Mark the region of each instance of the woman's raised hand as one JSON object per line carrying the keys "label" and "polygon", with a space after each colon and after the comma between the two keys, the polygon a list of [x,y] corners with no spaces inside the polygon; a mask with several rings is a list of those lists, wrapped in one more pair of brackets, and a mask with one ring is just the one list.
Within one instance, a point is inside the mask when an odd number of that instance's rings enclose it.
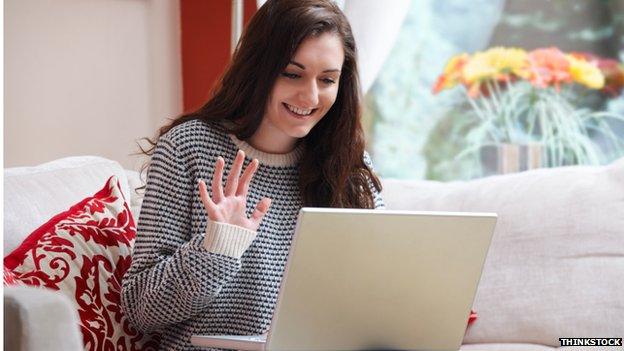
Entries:
{"label": "woman's raised hand", "polygon": [[199,190],[200,196],[207,213],[210,220],[217,222],[226,223],[239,226],[253,231],[257,230],[263,217],[269,208],[272,199],[266,198],[261,199],[249,219],[246,214],[246,200],[250,182],[259,165],[258,159],[254,159],[243,172],[242,176],[240,175],[245,157],[244,151],[238,151],[224,189],[222,185],[223,170],[225,162],[223,158],[219,157],[216,162],[215,170],[212,182],[212,198],[208,195],[207,186],[203,180],[199,180]]}

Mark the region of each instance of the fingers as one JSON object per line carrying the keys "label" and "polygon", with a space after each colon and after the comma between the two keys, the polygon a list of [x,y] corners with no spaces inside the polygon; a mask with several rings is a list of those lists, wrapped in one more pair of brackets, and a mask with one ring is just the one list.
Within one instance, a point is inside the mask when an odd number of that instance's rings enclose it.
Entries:
{"label": "fingers", "polygon": [[251,221],[255,223],[256,227],[259,226],[260,223],[262,219],[267,212],[269,208],[271,203],[271,199],[269,198],[263,198],[263,199],[259,201],[251,217]]}
{"label": "fingers", "polygon": [[200,179],[199,184],[199,191],[200,197],[207,213],[209,218],[214,221],[218,220],[216,204],[213,201],[208,194],[207,187],[204,181]]}
{"label": "fingers", "polygon": [[255,158],[247,167],[241,176],[239,185],[235,195],[246,197],[248,192],[250,182],[259,166],[259,161]]}
{"label": "fingers", "polygon": [[215,167],[215,171],[213,175],[212,185],[211,186],[214,203],[220,203],[224,196],[222,184],[223,172],[225,162],[222,157],[218,157],[216,163]]}
{"label": "fingers", "polygon": [[226,197],[235,195],[236,190],[238,187],[238,181],[242,167],[244,161],[245,155],[243,151],[239,150],[234,161],[232,168],[227,178],[227,182],[225,187],[225,191],[224,193]]}

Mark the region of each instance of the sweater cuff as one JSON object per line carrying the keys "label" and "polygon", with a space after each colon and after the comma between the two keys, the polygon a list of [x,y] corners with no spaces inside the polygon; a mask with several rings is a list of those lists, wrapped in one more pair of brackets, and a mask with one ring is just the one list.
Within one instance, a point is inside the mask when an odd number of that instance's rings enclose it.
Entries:
{"label": "sweater cuff", "polygon": [[208,220],[203,245],[209,252],[228,256],[239,259],[252,243],[256,236],[256,232],[242,227],[226,223],[216,222]]}

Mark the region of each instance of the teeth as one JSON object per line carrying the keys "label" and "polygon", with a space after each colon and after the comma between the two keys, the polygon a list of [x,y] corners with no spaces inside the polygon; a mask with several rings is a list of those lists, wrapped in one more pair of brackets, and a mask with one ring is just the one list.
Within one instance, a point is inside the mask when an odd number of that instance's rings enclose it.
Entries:
{"label": "teeth", "polygon": [[289,110],[299,115],[309,115],[312,111],[312,109],[302,109],[286,104]]}

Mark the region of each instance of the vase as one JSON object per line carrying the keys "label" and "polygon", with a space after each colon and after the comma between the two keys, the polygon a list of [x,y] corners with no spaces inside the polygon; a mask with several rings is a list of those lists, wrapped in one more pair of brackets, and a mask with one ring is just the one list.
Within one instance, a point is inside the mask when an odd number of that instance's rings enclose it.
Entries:
{"label": "vase", "polygon": [[505,174],[519,172],[542,167],[544,164],[543,145],[539,143],[516,144],[502,143],[502,144],[486,146],[482,147],[480,151],[480,157],[482,172],[483,176],[498,174]]}

